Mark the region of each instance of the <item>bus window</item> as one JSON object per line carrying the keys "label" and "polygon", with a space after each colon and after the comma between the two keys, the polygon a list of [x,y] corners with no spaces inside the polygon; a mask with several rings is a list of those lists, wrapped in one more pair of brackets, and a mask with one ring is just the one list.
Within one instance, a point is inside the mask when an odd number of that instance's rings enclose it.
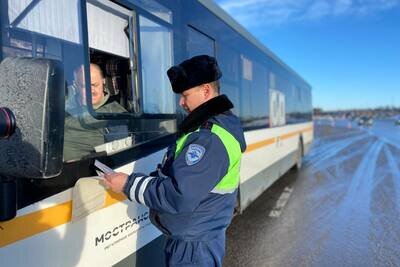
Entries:
{"label": "bus window", "polygon": [[139,6],[154,16],[159,18],[170,24],[172,23],[172,14],[171,10],[170,10],[161,4],[154,0],[130,0],[130,1]]}
{"label": "bus window", "polygon": [[286,117],[285,112],[285,97],[284,93],[274,89],[270,89],[270,127],[282,126],[286,124],[285,117]]}
{"label": "bus window", "polygon": [[172,65],[172,31],[167,27],[151,20],[141,15],[139,19],[140,29],[140,36],[142,83],[143,104],[144,112],[151,114],[170,114],[175,113],[175,98],[170,86],[166,72]]}
{"label": "bus window", "polygon": [[[175,97],[171,89],[169,81],[166,72],[173,65],[172,48],[172,25],[168,23],[154,19],[150,15],[144,14],[140,14],[138,18],[140,35],[140,60],[141,82],[141,106],[144,114],[176,114],[176,106]],[[156,138],[160,136],[176,132],[176,119],[154,119],[152,120],[143,120],[139,121],[135,124],[136,140],[143,142]]]}
{"label": "bus window", "polygon": [[125,32],[129,29],[129,21],[132,16],[132,12],[108,1],[91,1],[86,4],[87,10],[88,34],[90,63],[89,70],[90,84],[85,84],[85,72],[81,65],[76,66],[74,70],[74,80],[68,87],[68,98],[66,104],[66,110],[64,140],[64,161],[76,160],[96,152],[103,152],[102,144],[114,141],[112,152],[132,146],[133,136],[128,127],[127,120],[99,120],[92,116],[92,112],[113,114],[128,113],[131,108],[128,95],[131,96],[132,86],[128,83],[128,78],[131,74],[129,67],[130,53],[130,35]]}
{"label": "bus window", "polygon": [[[36,1],[28,5],[27,1],[16,1],[6,0],[0,2],[1,27],[0,42],[0,60],[9,57],[39,57],[55,59],[63,63],[64,75],[69,83],[73,81],[73,70],[75,65],[83,65],[83,47],[81,35],[80,6],[80,1],[76,0],[64,0],[55,6],[51,1]],[[71,20],[71,16],[79,19]],[[42,19],[46,16],[46,20]]]}
{"label": "bus window", "polygon": [[85,66],[84,53],[84,46],[81,27],[82,25],[81,19],[82,15],[81,6],[82,2],[77,0],[66,0],[58,1],[56,6],[52,1],[31,1],[33,2],[5,0],[7,1],[0,1],[1,29],[1,47],[0,60],[9,57],[25,57],[54,59],[61,63],[64,75],[66,86],[65,91],[66,103],[70,103],[72,98],[71,93],[73,91],[66,88],[71,88],[75,80],[77,66]]}
{"label": "bus window", "polygon": [[[131,53],[133,37],[130,33],[132,27],[131,23],[134,13],[127,9],[121,7],[108,1],[89,1],[87,5],[88,37],[90,52],[90,61],[100,74],[101,81],[103,92],[98,92],[104,95],[103,101],[99,103],[99,99],[96,96],[96,91],[92,84],[91,96],[92,108],[99,113],[115,113],[131,111],[132,107],[132,90],[130,63],[130,58],[134,57]],[[111,108],[103,108],[110,103],[118,103],[122,108],[113,109]],[[96,83],[95,78],[90,78]],[[90,74],[93,74],[91,69]]]}
{"label": "bus window", "polygon": [[[64,161],[78,160],[84,157],[94,157],[98,153],[110,155],[167,134],[175,132],[176,126],[176,120],[162,119],[162,114],[175,114],[175,99],[169,87],[166,71],[172,64],[172,39],[171,28],[152,21],[144,16],[153,16],[144,11],[145,15],[118,5],[110,1],[102,0],[92,0],[87,3],[88,38],[90,59],[90,85],[82,84],[83,73],[78,65],[75,74],[74,86],[70,86],[73,97],[73,101],[67,103],[66,108],[67,117],[65,122]],[[154,114],[161,115],[161,119],[145,119],[141,114]],[[136,46],[138,39],[144,45]],[[140,39],[136,32],[140,31]]]}
{"label": "bus window", "polygon": [[199,31],[190,25],[188,28],[188,42],[187,46],[188,48],[189,58],[193,57],[194,56],[206,54],[207,55],[215,57],[215,40]]}

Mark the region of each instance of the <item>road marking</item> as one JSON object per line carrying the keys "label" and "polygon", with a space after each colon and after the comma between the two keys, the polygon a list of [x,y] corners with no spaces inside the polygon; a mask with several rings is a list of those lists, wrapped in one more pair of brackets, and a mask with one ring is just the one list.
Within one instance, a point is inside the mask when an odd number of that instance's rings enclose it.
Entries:
{"label": "road marking", "polygon": [[293,192],[293,188],[289,187],[285,187],[274,208],[270,211],[269,216],[270,217],[275,217],[275,218],[279,217],[282,212],[283,209],[288,201],[290,197],[292,192]]}

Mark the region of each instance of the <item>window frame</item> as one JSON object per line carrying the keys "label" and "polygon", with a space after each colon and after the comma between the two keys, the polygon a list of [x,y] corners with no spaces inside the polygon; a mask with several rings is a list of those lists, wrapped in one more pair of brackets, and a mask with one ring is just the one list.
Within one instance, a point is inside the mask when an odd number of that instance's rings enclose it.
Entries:
{"label": "window frame", "polygon": [[[136,36],[138,40],[137,46],[138,50],[137,58],[138,60],[138,76],[140,87],[139,86],[140,112],[141,118],[150,118],[154,117],[156,119],[178,119],[177,112],[177,103],[175,100],[173,109],[174,113],[170,114],[166,114],[162,113],[160,114],[146,113],[144,111],[144,92],[142,66],[142,55],[141,42],[140,21],[140,17],[141,17],[168,29],[171,31],[171,63],[174,64],[174,55],[173,38],[174,40],[173,33],[173,25],[168,23],[149,12],[143,9],[141,9],[144,13],[137,12],[136,21],[136,32],[137,32]],[[174,97],[176,101],[176,96],[174,96]]]}
{"label": "window frame", "polygon": [[[191,30],[195,33],[199,34],[201,36],[205,37],[211,41],[212,43],[212,47],[213,53],[209,56],[217,57],[217,43],[215,38],[208,34],[202,31],[194,26],[190,24],[188,24],[187,27],[187,44],[189,44],[190,40],[189,35],[190,37],[190,30]],[[195,55],[190,55],[191,49],[190,51],[190,47],[187,47],[187,48],[188,57],[192,57]]]}
{"label": "window frame", "polygon": [[[72,159],[68,161],[64,161],[64,164],[72,164],[94,159],[101,159],[105,162],[109,159],[117,160],[119,162],[129,162],[140,158],[155,152],[169,145],[176,135],[178,118],[179,116],[176,111],[176,102],[174,102],[174,108],[175,112],[171,114],[149,114],[141,112],[139,113],[103,113],[95,111],[92,104],[91,90],[86,90],[87,112],[95,119],[100,121],[105,120],[129,121],[128,124],[136,124],[141,125],[144,121],[149,120],[164,122],[170,122],[174,127],[171,132],[163,132],[157,135],[138,142],[125,149],[108,154],[103,151],[90,153],[79,158]],[[81,30],[82,32],[83,57],[82,59],[85,78],[85,84],[91,84],[90,79],[90,51],[89,42],[87,12],[86,6],[88,2],[93,3],[91,0],[81,0],[82,20]],[[141,84],[141,58],[139,45],[135,45],[132,41],[135,41],[129,36],[129,50],[130,54],[129,59],[129,64],[133,64],[137,68],[136,75],[132,77],[132,90],[142,92],[142,87],[134,87]],[[133,22],[129,22],[130,26],[130,31],[137,31],[133,36],[137,38],[136,43],[140,44],[139,23],[139,14],[133,9],[129,7],[121,6],[129,9],[132,15],[128,18]],[[132,51],[137,51],[134,58],[136,63],[132,60]],[[171,56],[173,61],[173,49],[171,49]],[[134,81],[133,77],[137,78],[137,81]],[[136,155],[132,158],[133,153]]]}
{"label": "window frame", "polygon": [[[112,1],[111,2],[129,10],[132,13],[128,20],[130,34],[129,39],[129,60],[133,79],[132,80],[132,86],[134,97],[134,112],[120,113],[108,113],[96,112],[93,108],[91,97],[91,90],[86,90],[87,108],[89,114],[94,118],[98,120],[135,120],[150,119],[173,120],[177,120],[177,108],[175,103],[175,113],[169,114],[151,114],[143,112],[143,92],[141,67],[142,69],[140,42],[140,30],[139,19],[140,15],[154,22],[158,23],[172,31],[173,25],[158,17],[144,9],[127,0]],[[84,66],[85,84],[90,84],[90,54],[87,11],[86,4],[88,3],[95,4],[100,2],[93,0],[83,0],[81,3],[81,18],[82,23],[81,27],[82,33],[82,43],[84,47]],[[173,44],[172,42],[171,56],[173,60]]]}

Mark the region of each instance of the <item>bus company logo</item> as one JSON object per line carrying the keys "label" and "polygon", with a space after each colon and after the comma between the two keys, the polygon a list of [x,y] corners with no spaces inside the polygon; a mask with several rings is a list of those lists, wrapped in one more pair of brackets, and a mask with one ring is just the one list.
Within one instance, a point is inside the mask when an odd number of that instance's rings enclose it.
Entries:
{"label": "bus company logo", "polygon": [[95,237],[95,244],[96,248],[99,244],[102,244],[107,241],[114,239],[121,236],[122,234],[126,233],[136,225],[139,225],[139,227],[144,224],[144,222],[148,221],[149,217],[149,213],[148,212],[144,212],[136,217],[129,220],[111,229],[100,235]]}

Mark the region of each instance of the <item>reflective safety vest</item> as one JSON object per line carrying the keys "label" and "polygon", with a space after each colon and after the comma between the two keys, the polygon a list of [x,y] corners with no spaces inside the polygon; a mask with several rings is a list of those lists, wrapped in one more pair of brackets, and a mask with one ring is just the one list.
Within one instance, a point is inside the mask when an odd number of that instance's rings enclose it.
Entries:
{"label": "reflective safety vest", "polygon": [[[241,153],[242,155],[240,144],[233,135],[223,128],[217,124],[213,124],[211,128],[211,132],[217,135],[222,142],[228,154],[229,160],[229,166],[228,170],[226,174],[215,187],[211,192],[213,193],[224,194],[233,193],[238,187],[240,180],[240,171]],[[176,159],[183,149],[186,141],[191,132],[179,138],[176,142],[175,159]],[[195,132],[199,132],[200,128],[195,131]]]}

